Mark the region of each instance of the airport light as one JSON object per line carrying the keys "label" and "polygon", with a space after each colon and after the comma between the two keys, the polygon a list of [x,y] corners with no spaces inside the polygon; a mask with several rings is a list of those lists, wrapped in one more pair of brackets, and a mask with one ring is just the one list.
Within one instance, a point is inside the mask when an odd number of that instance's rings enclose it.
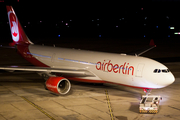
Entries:
{"label": "airport light", "polygon": [[173,34],[180,34],[180,32],[176,32]]}
{"label": "airport light", "polygon": [[170,29],[174,29],[174,27],[170,27]]}

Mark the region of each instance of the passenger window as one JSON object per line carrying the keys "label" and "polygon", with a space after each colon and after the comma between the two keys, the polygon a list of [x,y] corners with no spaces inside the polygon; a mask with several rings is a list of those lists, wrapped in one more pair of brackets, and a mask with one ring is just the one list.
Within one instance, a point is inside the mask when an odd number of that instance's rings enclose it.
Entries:
{"label": "passenger window", "polygon": [[159,73],[162,71],[159,69],[158,72]]}

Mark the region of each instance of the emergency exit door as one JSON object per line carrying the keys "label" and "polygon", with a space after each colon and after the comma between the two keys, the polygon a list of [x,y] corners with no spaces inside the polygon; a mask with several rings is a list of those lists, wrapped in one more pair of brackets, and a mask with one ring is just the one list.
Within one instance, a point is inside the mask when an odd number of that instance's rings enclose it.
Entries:
{"label": "emergency exit door", "polygon": [[53,64],[56,60],[56,54],[54,52],[52,55],[51,61]]}

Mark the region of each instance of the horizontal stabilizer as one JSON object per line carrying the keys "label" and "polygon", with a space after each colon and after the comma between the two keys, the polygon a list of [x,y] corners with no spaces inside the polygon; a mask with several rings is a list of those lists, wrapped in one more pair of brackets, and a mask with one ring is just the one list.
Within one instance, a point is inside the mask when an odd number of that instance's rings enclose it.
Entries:
{"label": "horizontal stabilizer", "polygon": [[0,48],[8,48],[15,49],[17,47],[13,46],[6,46],[0,45]]}

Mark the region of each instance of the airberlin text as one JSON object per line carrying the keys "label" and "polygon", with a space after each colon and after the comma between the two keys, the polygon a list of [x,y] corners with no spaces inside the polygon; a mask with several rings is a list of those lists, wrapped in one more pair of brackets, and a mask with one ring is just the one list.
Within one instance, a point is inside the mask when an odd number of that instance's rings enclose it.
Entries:
{"label": "airberlin text", "polygon": [[111,62],[111,60],[108,61],[104,60],[104,62],[100,62],[100,61],[96,63],[96,69],[99,70],[105,71],[109,72],[120,73],[128,75],[133,75],[134,73],[134,67],[133,66],[129,66],[129,65],[130,64],[125,62],[123,65],[115,64],[113,65]]}

